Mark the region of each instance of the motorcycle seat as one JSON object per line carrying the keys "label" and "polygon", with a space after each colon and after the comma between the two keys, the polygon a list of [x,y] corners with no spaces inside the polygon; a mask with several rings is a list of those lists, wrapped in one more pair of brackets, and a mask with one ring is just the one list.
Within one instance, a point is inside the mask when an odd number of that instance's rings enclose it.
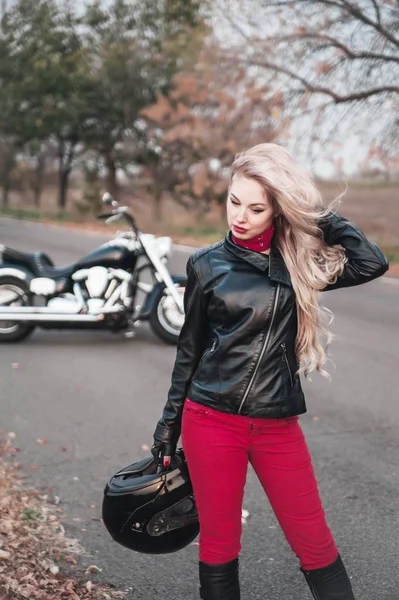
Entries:
{"label": "motorcycle seat", "polygon": [[75,263],[64,267],[55,267],[51,258],[45,252],[37,252],[31,253],[18,251],[8,247],[4,247],[2,253],[2,258],[4,262],[27,267],[35,276],[56,279],[69,276],[75,271]]}

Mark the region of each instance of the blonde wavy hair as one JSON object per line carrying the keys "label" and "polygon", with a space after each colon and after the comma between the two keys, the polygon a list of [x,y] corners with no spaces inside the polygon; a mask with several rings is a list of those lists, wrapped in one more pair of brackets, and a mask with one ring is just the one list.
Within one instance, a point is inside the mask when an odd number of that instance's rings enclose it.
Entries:
{"label": "blonde wavy hair", "polygon": [[[275,230],[275,243],[282,255],[290,275],[296,297],[298,324],[295,348],[300,365],[299,372],[303,372],[306,378],[315,369],[330,380],[330,375],[322,368],[327,359],[327,349],[333,337],[328,328],[334,318],[331,311],[319,304],[320,291],[327,285],[334,283],[343,270],[346,259],[345,251],[341,248],[328,246],[321,236],[321,231],[317,225],[318,221],[337,209],[342,195],[324,208],[320,194],[309,172],[297,162],[285,148],[273,143],[263,143],[255,146],[246,151],[236,155],[232,168],[232,175],[243,176],[254,179],[263,186],[274,208]],[[325,348],[321,342],[322,336],[326,337]]]}

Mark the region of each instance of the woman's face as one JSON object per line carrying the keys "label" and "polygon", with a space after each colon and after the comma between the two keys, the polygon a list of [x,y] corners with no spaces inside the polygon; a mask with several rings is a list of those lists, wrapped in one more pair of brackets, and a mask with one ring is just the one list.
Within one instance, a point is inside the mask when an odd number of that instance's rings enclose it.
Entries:
{"label": "woman's face", "polygon": [[234,175],[227,201],[227,218],[228,224],[234,235],[238,238],[244,240],[257,236],[272,225],[274,214],[273,208],[265,190],[256,180],[239,175]]}

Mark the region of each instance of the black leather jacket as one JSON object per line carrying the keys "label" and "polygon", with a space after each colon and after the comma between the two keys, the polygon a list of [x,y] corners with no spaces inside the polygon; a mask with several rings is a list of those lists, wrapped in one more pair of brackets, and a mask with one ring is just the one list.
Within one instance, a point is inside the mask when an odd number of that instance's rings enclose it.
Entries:
{"label": "black leather jacket", "polygon": [[[298,366],[295,350],[297,327],[296,300],[289,273],[279,250],[273,244],[269,255],[260,254],[235,244],[229,232],[224,240],[194,252],[187,264],[188,278],[185,297],[185,322],[180,335],[168,398],[154,435],[156,442],[175,446],[180,434],[183,405],[186,398],[223,412],[263,418],[283,418],[307,412],[300,379],[296,373]],[[326,290],[357,285],[373,280],[387,271],[388,262],[377,245],[368,241],[360,229],[335,212],[330,217],[319,224],[328,245],[340,245],[344,248],[348,259],[343,272],[335,283],[327,286]]]}

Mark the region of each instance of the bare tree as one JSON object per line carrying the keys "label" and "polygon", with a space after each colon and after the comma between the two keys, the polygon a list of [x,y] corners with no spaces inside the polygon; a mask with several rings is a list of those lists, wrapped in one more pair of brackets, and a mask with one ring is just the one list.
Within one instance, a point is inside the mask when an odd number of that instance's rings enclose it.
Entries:
{"label": "bare tree", "polygon": [[231,49],[235,53],[234,40],[242,49],[242,61],[249,68],[255,68],[260,75],[274,77],[274,84],[284,91],[285,98],[290,99],[298,113],[311,109],[317,112],[316,125],[323,124],[325,137],[331,137],[331,132],[325,125],[328,121],[331,130],[341,125],[346,115],[350,115],[351,128],[357,127],[359,132],[366,131],[377,137],[391,136],[398,130],[399,80],[399,2],[395,0],[260,0],[247,1],[238,12],[230,0],[219,0],[219,6],[232,35],[224,36],[227,55]]}
{"label": "bare tree", "polygon": [[[395,8],[394,3],[383,0],[365,0],[358,2],[343,0],[321,0],[311,2],[307,0],[277,1],[262,3],[266,11],[277,11],[284,29],[273,36],[250,58],[250,63],[288,75],[304,91],[321,94],[329,97],[335,104],[353,102],[384,94],[399,94],[399,5]],[[273,45],[276,60],[268,58]],[[295,58],[293,63],[286,59]]]}

